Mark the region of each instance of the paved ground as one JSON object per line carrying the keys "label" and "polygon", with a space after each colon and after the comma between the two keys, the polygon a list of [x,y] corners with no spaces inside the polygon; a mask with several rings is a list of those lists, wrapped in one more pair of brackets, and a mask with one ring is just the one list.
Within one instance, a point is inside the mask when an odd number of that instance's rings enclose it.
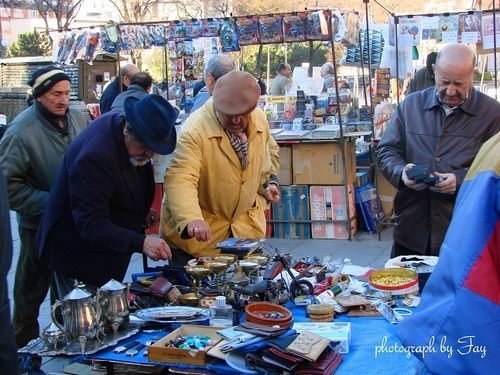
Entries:
{"label": "paved ground", "polygon": [[[299,257],[316,256],[322,259],[328,255],[333,260],[338,258],[343,259],[347,258],[351,259],[352,264],[363,266],[370,266],[374,268],[382,268],[389,257],[392,244],[392,230],[386,229],[381,234],[381,239],[379,242],[377,234],[370,234],[363,232],[358,233],[351,241],[343,240],[301,240],[269,239],[268,243],[284,252],[287,252]],[[9,295],[12,308],[13,295],[12,291],[16,266],[19,253],[19,236],[17,230],[17,223],[15,218],[15,214],[11,211],[11,219],[12,233],[14,248],[14,254],[11,269],[8,275],[9,291]],[[39,317],[40,327],[45,328],[51,323],[50,310],[50,304],[48,296],[41,307]],[[41,367],[46,373],[57,374],[62,374],[64,366],[67,362],[57,361],[48,361]],[[130,274],[138,272],[142,272],[142,258],[139,254],[135,254],[130,263],[125,280],[130,280]],[[151,260],[149,265],[154,266]]]}

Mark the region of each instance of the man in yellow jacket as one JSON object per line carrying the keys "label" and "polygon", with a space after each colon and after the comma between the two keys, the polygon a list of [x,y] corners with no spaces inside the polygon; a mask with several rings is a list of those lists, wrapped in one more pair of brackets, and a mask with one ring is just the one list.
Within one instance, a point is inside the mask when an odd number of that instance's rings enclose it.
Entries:
{"label": "man in yellow jacket", "polygon": [[271,136],[266,118],[262,110],[256,107],[261,90],[252,75],[246,72],[232,71],[217,80],[212,97],[197,111],[191,115],[181,129],[178,139],[176,154],[167,171],[164,187],[165,191],[162,208],[161,234],[172,249],[172,265],[184,265],[192,257],[216,255],[215,244],[230,237],[251,238],[264,238],[266,224],[264,213],[266,203],[278,203],[280,196],[277,174],[279,167],[279,147]]}

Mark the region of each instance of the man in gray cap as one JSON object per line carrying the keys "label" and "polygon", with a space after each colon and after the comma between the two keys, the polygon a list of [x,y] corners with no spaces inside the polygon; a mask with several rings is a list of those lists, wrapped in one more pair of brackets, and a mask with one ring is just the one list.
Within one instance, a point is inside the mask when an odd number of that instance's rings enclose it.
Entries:
{"label": "man in gray cap", "polygon": [[17,212],[20,242],[20,253],[15,276],[14,293],[13,327],[18,348],[23,347],[32,339],[38,337],[39,333],[38,315],[40,306],[46,297],[52,274],[38,259],[34,239],[39,220],[46,206],[51,188],[55,182],[61,161],[68,146],[87,123],[82,113],[68,108],[71,82],[69,77],[61,70],[53,66],[48,66],[36,70],[28,83],[33,89],[32,95],[35,99],[33,105],[23,111],[12,121],[0,143],[0,165],[6,177],[10,209]]}
{"label": "man in gray cap", "polygon": [[85,283],[88,289],[94,290],[112,279],[123,281],[133,251],[143,253],[152,260],[171,259],[170,247],[161,239],[156,236],[144,234],[144,229],[153,224],[151,206],[154,196],[155,187],[151,160],[155,153],[166,155],[174,150],[176,142],[175,122],[178,112],[160,95],[151,94],[139,99],[131,97],[124,101],[124,112],[111,111],[92,122],[69,148],[65,156],[59,175],[40,225],[36,239],[42,261],[53,271],[57,287],[58,297],[62,298],[74,288],[75,279]]}

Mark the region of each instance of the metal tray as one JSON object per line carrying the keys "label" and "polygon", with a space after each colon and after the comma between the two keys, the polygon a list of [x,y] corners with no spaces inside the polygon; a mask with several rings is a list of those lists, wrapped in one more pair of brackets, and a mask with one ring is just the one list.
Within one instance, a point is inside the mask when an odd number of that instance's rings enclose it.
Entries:
{"label": "metal tray", "polygon": [[19,349],[17,353],[44,356],[71,355],[92,354],[104,349],[115,345],[120,341],[134,335],[139,331],[140,325],[134,324],[130,324],[129,326],[117,332],[116,334],[112,333],[108,334],[100,341],[96,339],[87,341],[85,346],[85,350],[82,353],[80,343],[75,341],[71,341],[60,347],[56,348],[52,345],[47,344],[42,338],[33,339],[23,348]]}
{"label": "metal tray", "polygon": [[145,321],[169,324],[170,323],[185,323],[200,322],[209,319],[210,314],[209,310],[201,308],[182,306],[164,306],[162,307],[158,307],[142,309],[135,312],[134,315],[138,318]]}

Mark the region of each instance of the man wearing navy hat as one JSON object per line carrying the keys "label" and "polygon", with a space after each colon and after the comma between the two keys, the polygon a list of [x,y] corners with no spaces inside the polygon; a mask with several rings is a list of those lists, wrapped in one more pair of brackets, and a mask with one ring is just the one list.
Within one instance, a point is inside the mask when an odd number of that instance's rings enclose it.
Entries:
{"label": "man wearing navy hat", "polygon": [[175,122],[178,113],[166,100],[157,95],[151,94],[141,99],[127,98],[124,104],[124,112],[112,111],[93,121],[69,148],[37,234],[37,242],[41,259],[54,273],[59,299],[63,297],[74,288],[75,279],[84,283],[91,290],[101,286],[111,279],[123,280],[133,252],[142,252],[152,260],[171,259],[171,251],[166,242],[155,236],[145,236],[144,231],[151,223],[150,209],[154,196],[154,180],[151,159],[155,153],[166,155],[173,151],[176,143]]}
{"label": "man wearing navy hat", "polygon": [[38,316],[40,307],[47,295],[52,273],[39,261],[34,240],[39,221],[48,201],[49,193],[53,186],[66,149],[87,123],[82,113],[68,108],[71,85],[69,76],[61,70],[53,66],[46,66],[35,71],[28,83],[32,88],[33,105],[23,111],[12,121],[0,143],[0,166],[5,174],[10,208],[17,212],[17,216],[20,242],[20,253],[15,274],[13,324],[17,346],[22,348],[32,339],[39,336]]}

